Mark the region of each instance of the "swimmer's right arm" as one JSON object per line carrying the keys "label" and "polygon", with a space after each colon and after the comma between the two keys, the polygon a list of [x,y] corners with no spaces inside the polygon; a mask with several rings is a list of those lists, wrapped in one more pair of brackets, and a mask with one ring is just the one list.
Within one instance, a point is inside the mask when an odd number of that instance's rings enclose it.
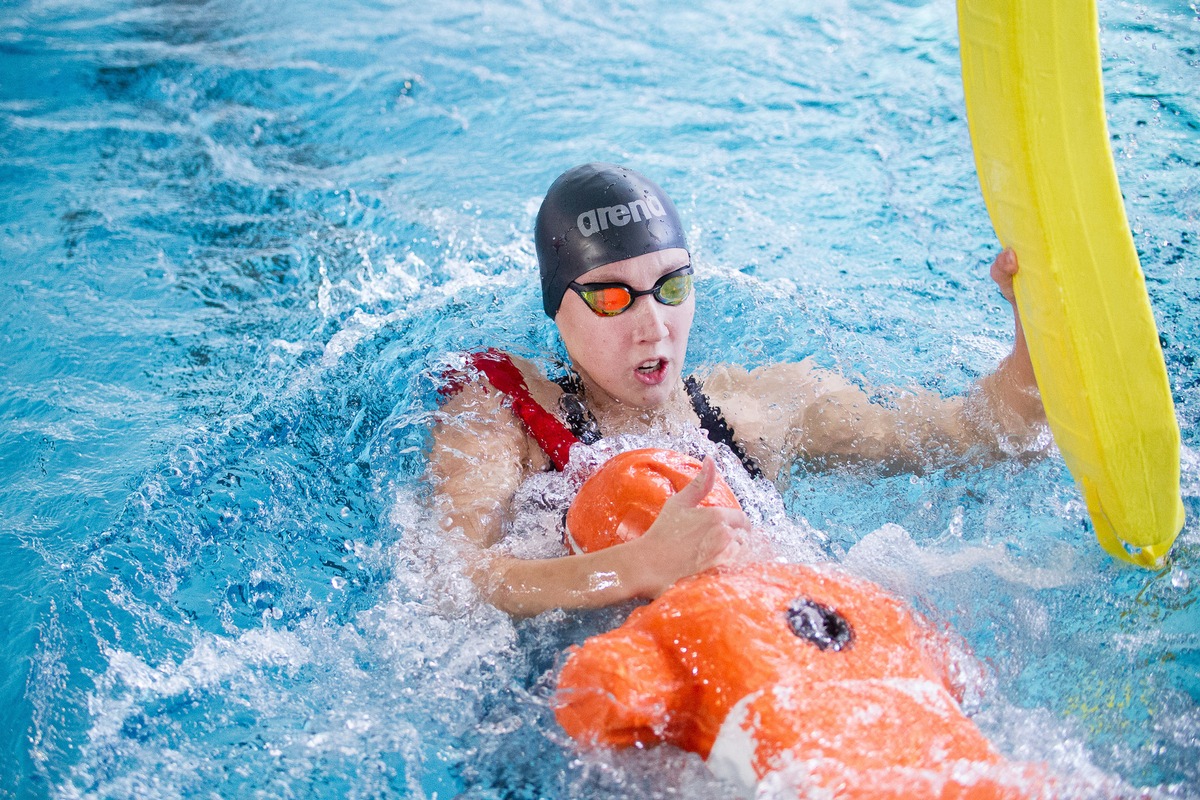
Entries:
{"label": "swimmer's right arm", "polygon": [[672,498],[646,534],[639,539],[594,553],[547,559],[521,559],[497,553],[489,547],[501,538],[513,494],[524,476],[538,467],[529,463],[530,443],[512,413],[501,405],[494,392],[468,386],[442,408],[442,421],[435,426],[431,462],[441,526],[448,536],[457,538],[466,571],[489,602],[513,616],[532,616],[554,608],[596,608],[638,598],[654,598],[680,578],[735,559],[740,548],[739,540],[749,526],[744,514],[734,509],[697,507],[715,480],[715,467],[708,461],[695,480]]}

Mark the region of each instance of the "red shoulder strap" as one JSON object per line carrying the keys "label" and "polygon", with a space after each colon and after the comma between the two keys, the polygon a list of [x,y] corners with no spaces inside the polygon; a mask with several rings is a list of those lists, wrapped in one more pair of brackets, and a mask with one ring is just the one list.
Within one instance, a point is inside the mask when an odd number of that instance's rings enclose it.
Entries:
{"label": "red shoulder strap", "polygon": [[496,390],[510,398],[513,410],[531,435],[553,463],[557,470],[563,470],[568,465],[570,446],[580,440],[552,414],[538,404],[531,395],[523,376],[508,354],[493,348],[467,355],[468,363],[482,373]]}

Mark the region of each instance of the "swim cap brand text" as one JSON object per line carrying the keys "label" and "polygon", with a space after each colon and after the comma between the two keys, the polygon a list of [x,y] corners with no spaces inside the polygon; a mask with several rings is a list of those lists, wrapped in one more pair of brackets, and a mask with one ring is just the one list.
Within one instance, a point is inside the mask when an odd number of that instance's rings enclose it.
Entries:
{"label": "swim cap brand text", "polygon": [[666,212],[660,199],[648,194],[645,198],[636,200],[628,204],[620,204],[608,207],[602,207],[581,213],[577,218],[577,227],[586,238],[599,230],[606,230],[611,226],[621,227],[631,222],[639,222],[655,217],[665,216]]}

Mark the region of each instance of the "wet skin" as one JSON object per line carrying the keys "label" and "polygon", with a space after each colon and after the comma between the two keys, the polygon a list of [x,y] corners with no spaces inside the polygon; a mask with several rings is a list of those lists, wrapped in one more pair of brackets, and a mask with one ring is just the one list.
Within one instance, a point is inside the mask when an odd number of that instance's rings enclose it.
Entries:
{"label": "wet skin", "polygon": [[[694,291],[680,306],[668,306],[647,295],[637,298],[631,307],[619,315],[608,317],[596,315],[573,290],[565,294],[555,320],[575,369],[583,380],[589,404],[600,411],[618,403],[630,409],[648,410],[662,406],[670,400],[679,387],[695,306]],[[620,282],[638,290],[650,289],[664,275],[691,263],[686,250],[674,248],[608,264],[590,271],[579,279],[580,283]]]}

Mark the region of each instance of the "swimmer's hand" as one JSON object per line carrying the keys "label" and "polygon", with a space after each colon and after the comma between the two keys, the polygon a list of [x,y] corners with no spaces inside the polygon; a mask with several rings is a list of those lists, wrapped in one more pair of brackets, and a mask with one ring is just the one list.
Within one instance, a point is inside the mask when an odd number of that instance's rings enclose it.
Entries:
{"label": "swimmer's hand", "polygon": [[699,506],[715,485],[717,468],[711,458],[706,457],[700,472],[688,485],[668,499],[658,517],[643,536],[622,546],[628,559],[626,578],[639,597],[655,598],[680,579],[723,564],[736,563],[743,549],[742,540],[751,532],[747,516],[739,509]]}
{"label": "swimmer's hand", "polygon": [[992,279],[997,285],[1002,296],[1015,308],[1015,294],[1013,286],[1013,279],[1019,268],[1015,252],[1010,248],[1006,248],[996,257],[991,266],[990,274]]}
{"label": "swimmer's hand", "polygon": [[980,381],[981,386],[992,398],[997,408],[1004,407],[1016,412],[1027,426],[1043,424],[1045,420],[1045,413],[1038,390],[1036,379],[1014,292],[1014,278],[1019,270],[1017,255],[1011,248],[1006,248],[996,257],[991,266],[990,276],[1012,308],[1014,317],[1014,342],[1012,352],[1001,363],[995,372]]}

